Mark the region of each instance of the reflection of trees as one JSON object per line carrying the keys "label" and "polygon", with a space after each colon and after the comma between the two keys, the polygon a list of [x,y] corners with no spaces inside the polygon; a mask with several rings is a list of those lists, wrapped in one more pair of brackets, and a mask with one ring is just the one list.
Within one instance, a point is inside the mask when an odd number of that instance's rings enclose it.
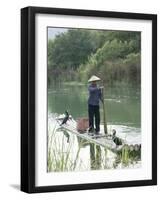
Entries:
{"label": "reflection of trees", "polygon": [[77,137],[77,141],[78,141],[79,148],[84,148],[88,146],[90,147],[90,168],[94,170],[99,169],[101,169],[102,164],[102,160],[101,147],[98,145],[94,145],[96,144],[91,143],[88,141],[79,137]]}
{"label": "reflection of trees", "polygon": [[101,155],[101,150],[100,146],[90,143],[90,158],[91,170],[94,169],[92,170],[101,169],[101,160],[102,162]]}
{"label": "reflection of trees", "polygon": [[70,136],[68,132],[64,129],[62,129],[63,134],[64,134],[67,139],[67,143],[69,143]]}
{"label": "reflection of trees", "polygon": [[84,148],[90,144],[86,139],[81,138],[77,136],[78,146],[82,148]]}
{"label": "reflection of trees", "polygon": [[105,97],[107,106],[107,110],[108,122],[110,121],[112,123],[116,123],[116,122],[120,124],[131,123],[131,124],[136,126],[140,126],[141,120],[140,106],[141,101],[140,96],[140,87],[130,87],[129,85],[125,85],[123,86],[113,87],[105,86]]}
{"label": "reflection of trees", "polygon": [[[139,161],[141,161],[141,146],[137,145],[135,147],[133,145],[127,146],[129,145],[125,145],[122,149],[122,150],[117,153],[116,156],[114,163],[113,162],[113,167],[116,168],[117,168],[119,164],[123,167],[129,167],[127,166],[135,164]],[[136,147],[137,146],[137,149],[135,149]]]}
{"label": "reflection of trees", "polygon": [[62,85],[62,87],[58,89],[59,88],[54,88],[56,89],[55,92],[49,94],[48,97],[48,108],[50,111],[51,112],[64,113],[64,111],[68,109],[70,113],[71,113],[73,117],[78,117],[83,115],[87,115],[87,100],[88,96],[87,92],[87,88],[83,86],[66,86]]}
{"label": "reflection of trees", "polygon": [[[140,112],[140,89],[132,87],[127,86],[121,87],[113,87],[105,86],[105,100],[107,105],[107,109],[108,123],[116,123],[116,122],[120,124],[130,123],[136,126],[140,126],[140,121],[141,117]],[[67,109],[68,109],[71,115],[75,118],[85,116],[87,116],[87,104],[88,94],[87,85],[81,86],[83,85],[62,85],[59,87],[55,87],[48,95],[48,108],[50,112],[63,113]],[[100,106],[101,115],[102,117],[102,106]]]}

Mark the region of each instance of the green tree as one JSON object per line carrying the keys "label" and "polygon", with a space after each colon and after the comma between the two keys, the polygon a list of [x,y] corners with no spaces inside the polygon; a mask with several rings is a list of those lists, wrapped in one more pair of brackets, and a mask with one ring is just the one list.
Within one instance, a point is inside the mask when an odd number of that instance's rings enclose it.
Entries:
{"label": "green tree", "polygon": [[75,80],[86,81],[93,74],[99,75],[103,78],[105,82],[111,83],[116,80],[120,81],[124,80],[129,81],[135,80],[140,81],[140,73],[141,63],[140,59],[141,43],[141,36],[140,32],[124,31],[114,31],[96,30],[74,29],[70,29],[66,32],[62,33],[58,35],[53,39],[48,41],[48,77],[49,83],[52,79],[56,80],[66,81]]}
{"label": "green tree", "polygon": [[74,69],[78,68],[80,64],[85,63],[85,62],[92,52],[94,52],[96,48],[94,42],[93,44],[92,39],[90,35],[90,32],[86,30],[76,29],[74,30],[70,30],[55,37],[54,41],[49,40],[48,47],[48,60],[49,58],[48,67],[51,68],[55,68],[70,69],[70,68]]}

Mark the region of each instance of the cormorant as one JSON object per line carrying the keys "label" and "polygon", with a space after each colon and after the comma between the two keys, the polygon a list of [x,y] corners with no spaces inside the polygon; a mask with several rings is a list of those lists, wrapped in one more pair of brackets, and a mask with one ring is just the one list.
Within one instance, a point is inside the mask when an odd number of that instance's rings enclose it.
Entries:
{"label": "cormorant", "polygon": [[112,133],[112,139],[113,141],[117,146],[122,145],[122,139],[116,136],[116,130],[114,128],[112,131],[113,135]]}
{"label": "cormorant", "polygon": [[67,123],[65,122],[67,122],[69,118],[69,114],[68,111],[65,111],[65,116],[61,124],[62,125]]}

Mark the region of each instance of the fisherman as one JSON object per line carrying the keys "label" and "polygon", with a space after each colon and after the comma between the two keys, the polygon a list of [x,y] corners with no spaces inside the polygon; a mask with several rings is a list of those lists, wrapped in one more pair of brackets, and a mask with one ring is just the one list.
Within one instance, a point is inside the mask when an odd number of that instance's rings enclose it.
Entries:
{"label": "fisherman", "polygon": [[[88,107],[89,123],[89,128],[88,132],[93,134],[95,132],[96,135],[98,135],[100,131],[100,114],[99,105],[100,99],[102,102],[102,95],[101,88],[104,88],[102,87],[98,87],[97,82],[101,80],[99,77],[93,75],[88,81],[90,84],[88,88],[89,94],[88,103]],[[95,130],[94,127],[94,117],[95,119]]]}

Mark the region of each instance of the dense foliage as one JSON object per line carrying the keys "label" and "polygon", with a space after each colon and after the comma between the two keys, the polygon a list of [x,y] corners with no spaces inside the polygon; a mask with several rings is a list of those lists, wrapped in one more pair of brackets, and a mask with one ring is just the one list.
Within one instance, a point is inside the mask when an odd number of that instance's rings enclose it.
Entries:
{"label": "dense foliage", "polygon": [[140,83],[141,60],[140,51],[141,50],[140,43],[141,37],[140,32],[114,31],[91,30],[77,29],[70,29],[66,32],[62,33],[58,35],[53,39],[49,39],[48,44],[48,80],[61,81],[74,81],[78,80],[86,83],[89,77],[94,74],[100,76],[103,80],[105,82],[112,84],[116,82],[121,82]]}

